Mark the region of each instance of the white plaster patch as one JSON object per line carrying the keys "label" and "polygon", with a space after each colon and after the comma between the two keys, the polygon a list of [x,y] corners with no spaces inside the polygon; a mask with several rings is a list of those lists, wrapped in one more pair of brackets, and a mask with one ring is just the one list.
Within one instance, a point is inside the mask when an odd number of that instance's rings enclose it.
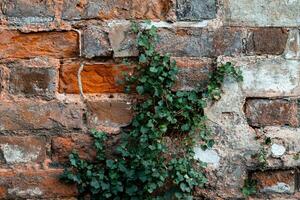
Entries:
{"label": "white plaster patch", "polygon": [[286,149],[283,145],[273,144],[271,148],[272,155],[275,157],[279,157],[283,155],[284,155],[284,154],[286,150]]}
{"label": "white plaster patch", "polygon": [[218,154],[215,150],[201,150],[203,149],[199,147],[195,147],[194,150],[195,154],[194,159],[196,159],[211,165],[215,168],[218,168],[220,160],[220,158]]}
{"label": "white plaster patch", "polygon": [[15,195],[19,197],[29,197],[27,196],[34,197],[41,196],[43,193],[41,189],[37,187],[25,189],[21,189],[18,187],[14,188],[9,188],[8,190],[8,194]]}
{"label": "white plaster patch", "polygon": [[293,189],[287,184],[282,182],[279,182],[275,185],[271,185],[273,186],[266,187],[261,190],[261,192],[272,193],[293,193]]}
{"label": "white plaster patch", "polygon": [[0,147],[2,151],[5,160],[7,164],[20,163],[24,163],[32,161],[37,159],[38,158],[41,147],[37,147],[37,148],[31,150],[31,152],[27,152],[21,147],[17,145],[3,144],[1,144]]}

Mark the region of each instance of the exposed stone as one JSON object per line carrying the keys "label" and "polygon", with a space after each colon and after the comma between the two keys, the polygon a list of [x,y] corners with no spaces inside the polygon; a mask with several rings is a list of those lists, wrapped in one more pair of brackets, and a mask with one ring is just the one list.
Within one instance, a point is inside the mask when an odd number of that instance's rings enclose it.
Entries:
{"label": "exposed stone", "polygon": [[98,56],[108,56],[112,55],[112,52],[108,36],[108,33],[103,30],[103,27],[99,26],[87,26],[83,31],[83,55],[88,58],[90,58]]}
{"label": "exposed stone", "polygon": [[0,187],[5,189],[7,192],[5,199],[14,199],[18,198],[25,199],[31,198],[38,199],[43,199],[56,198],[71,197],[76,196],[77,193],[75,185],[70,185],[62,183],[59,179],[59,177],[64,170],[58,169],[50,169],[48,170],[42,170],[34,171],[28,170],[24,171],[18,170],[14,171],[10,170],[1,170],[0,175]]}
{"label": "exposed stone", "polygon": [[299,125],[298,116],[298,107],[296,101],[291,101],[279,99],[279,100],[256,99],[248,99],[245,105],[245,113],[249,123],[252,126],[258,127],[265,126],[279,125],[280,126],[288,125],[296,127]]}
{"label": "exposed stone", "polygon": [[286,29],[278,28],[260,28],[256,29],[252,29],[250,33],[250,35],[247,42],[247,50],[248,54],[260,55],[264,54],[268,54],[279,55],[283,53],[285,49],[287,41],[288,35],[288,33]]}
{"label": "exposed stone", "polygon": [[138,51],[136,45],[136,39],[135,34],[132,33],[131,28],[131,22],[127,21],[119,21],[110,24],[110,28],[109,37],[112,48],[114,53],[114,57],[125,57],[136,56],[138,55]]}
{"label": "exposed stone", "polygon": [[286,150],[286,148],[282,145],[277,144],[273,144],[271,147],[271,151],[273,156],[275,157],[279,157],[283,155],[284,155],[284,154]]}
{"label": "exposed stone", "polygon": [[295,171],[293,170],[288,170],[286,171],[272,171],[256,172],[252,174],[252,178],[258,181],[258,183],[259,191],[265,193],[286,193],[290,194],[294,193],[295,189]]}
{"label": "exposed stone", "polygon": [[112,100],[91,100],[87,101],[87,105],[89,110],[88,120],[90,128],[100,129],[97,127],[114,127],[116,128],[128,125],[131,121],[133,116],[133,111],[132,111],[130,102],[123,101],[119,100],[115,100],[111,99]]}
{"label": "exposed stone", "polygon": [[300,59],[300,30],[298,29],[294,29],[289,31],[289,35],[286,48],[285,51],[285,58],[288,59]]}
{"label": "exposed stone", "polygon": [[7,64],[7,66],[10,70],[9,85],[9,92],[16,95],[21,94],[25,95],[27,97],[32,97],[37,96],[45,98],[50,99],[54,98],[58,80],[57,79],[57,72],[59,65],[59,61],[50,59],[43,59],[35,58],[37,59],[25,60],[20,60],[12,62]]}
{"label": "exposed stone", "polygon": [[30,33],[21,33],[17,31],[2,30],[0,33],[0,38],[2,38],[0,41],[0,58],[28,58],[40,56],[51,56],[57,58],[74,57],[78,55],[78,35],[75,31],[61,32],[52,32]]}
{"label": "exposed stone", "polygon": [[0,103],[0,131],[9,131],[24,130],[47,129],[79,129],[83,128],[83,109],[82,105],[73,103],[74,104],[65,104],[55,101],[48,102],[30,101],[26,101],[25,100],[16,102],[2,101]]}
{"label": "exposed stone", "polygon": [[224,4],[225,6],[225,11],[226,19],[227,23],[231,25],[264,26],[272,26],[277,27],[284,26],[282,27],[291,26],[300,26],[300,2],[296,0],[273,1],[257,0],[238,0],[240,1],[232,0],[225,0]]}
{"label": "exposed stone", "polygon": [[14,164],[23,163],[38,162],[42,163],[44,161],[46,152],[45,146],[45,142],[44,138],[40,137],[17,137],[1,136],[0,139],[0,150],[6,164]]}
{"label": "exposed stone", "polygon": [[250,57],[232,58],[219,58],[219,61],[226,62],[228,61],[239,67],[242,71],[244,80],[240,83],[242,87],[243,93],[246,97],[272,97],[299,96],[300,92],[300,75],[300,61],[294,60],[286,60],[281,57],[277,56],[271,57],[256,57],[248,56]]}
{"label": "exposed stone", "polygon": [[10,22],[25,23],[41,23],[46,22],[53,21],[55,16],[55,12],[54,1],[52,0],[46,0],[42,1],[38,0],[33,0],[29,1],[25,0],[2,0],[2,6],[3,14],[8,17],[8,18]]}
{"label": "exposed stone", "polygon": [[211,59],[192,58],[192,57],[187,58],[187,57],[182,58],[176,57],[171,58],[176,61],[179,70],[177,82],[175,88],[177,90],[192,90],[198,88],[204,88],[207,86],[209,78],[209,73],[212,72],[213,68],[213,64]]}
{"label": "exposed stone", "polygon": [[207,0],[203,1],[195,0],[177,0],[177,19],[180,20],[186,20],[199,21],[207,19],[211,19],[215,18],[217,9],[216,6],[216,1],[214,0]]}
{"label": "exposed stone", "polygon": [[101,0],[103,1],[95,0],[91,0],[87,1],[81,0],[64,0],[62,17],[66,20],[94,19],[95,18],[103,20],[122,19],[161,19],[163,20],[172,18],[173,6],[176,4],[171,0],[135,0],[131,1],[123,0]]}
{"label": "exposed stone", "polygon": [[220,158],[218,154],[215,150],[202,150],[201,147],[195,147],[194,150],[195,154],[194,158],[201,161],[211,165],[215,168],[217,168],[219,166],[220,162]]}
{"label": "exposed stone", "polygon": [[[122,85],[120,82],[123,78],[123,74],[129,71],[128,67],[120,64],[106,63],[90,63],[85,65],[81,73],[81,78],[82,88],[84,93],[108,93],[123,92],[124,90]],[[78,80],[78,71],[80,67],[80,63],[75,61],[75,62],[64,63],[61,69],[59,85],[59,93],[68,93],[77,94],[79,93]]]}
{"label": "exposed stone", "polygon": [[55,162],[64,163],[68,161],[69,161],[69,155],[73,152],[71,151],[76,151],[80,157],[81,158],[87,160],[91,160],[95,158],[96,156],[96,152],[93,146],[93,142],[91,137],[89,135],[73,134],[72,134],[68,137],[53,137],[51,141],[52,156],[52,160]]}

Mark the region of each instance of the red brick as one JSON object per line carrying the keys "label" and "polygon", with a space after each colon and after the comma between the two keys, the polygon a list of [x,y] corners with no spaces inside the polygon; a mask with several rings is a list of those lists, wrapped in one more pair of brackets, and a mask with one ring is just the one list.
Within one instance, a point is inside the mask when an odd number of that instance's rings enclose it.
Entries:
{"label": "red brick", "polygon": [[0,58],[27,58],[39,56],[49,56],[57,58],[61,58],[76,57],[79,51],[78,44],[78,35],[75,31],[61,32],[49,32],[27,33],[23,33],[16,31],[2,30],[0,33]]}
{"label": "red brick", "polygon": [[0,187],[3,192],[3,197],[6,193],[6,199],[16,199],[23,198],[27,199],[30,198],[39,199],[50,198],[71,197],[76,196],[77,192],[75,185],[68,185],[60,181],[59,177],[63,170],[59,169],[53,169],[33,171],[28,169],[26,170],[15,170],[17,171],[9,170],[1,170],[0,175]]}
{"label": "red brick", "polygon": [[258,188],[260,192],[271,193],[294,193],[296,185],[295,180],[295,172],[294,170],[290,170],[284,171],[279,170],[279,171],[263,171],[256,172],[252,174],[252,179],[256,180],[258,184]]}
{"label": "red brick", "polygon": [[77,152],[82,159],[86,159],[91,160],[96,157],[96,153],[94,148],[93,145],[93,141],[90,135],[73,134],[68,137],[53,137],[51,142],[52,156],[52,161],[56,162],[63,163],[67,162],[69,160],[68,157],[72,152],[74,150]]}
{"label": "red brick", "polygon": [[248,39],[247,44],[247,48],[248,54],[253,54],[257,55],[266,54],[270,54],[279,55],[283,53],[285,49],[288,37],[288,32],[286,29],[278,28],[257,28],[259,29],[254,29],[250,30],[251,33],[249,38]]}
{"label": "red brick", "polygon": [[208,83],[209,77],[209,73],[213,71],[213,64],[211,59],[206,59],[187,57],[182,58],[177,57],[173,58],[176,62],[178,67],[179,67],[179,71],[177,81],[175,88],[177,90],[192,90],[198,88],[205,88]]}
{"label": "red brick", "polygon": [[42,97],[46,99],[53,99],[55,95],[56,88],[58,84],[57,76],[58,72],[59,62],[58,60],[48,59],[43,59],[35,58],[37,59],[25,60],[20,60],[9,63],[7,66],[10,70],[9,83],[9,93],[16,95],[24,95],[27,97],[32,97],[37,96]]}
{"label": "red brick", "polygon": [[[122,80],[123,74],[128,71],[128,67],[119,64],[105,63],[97,63],[93,64],[85,64],[85,65],[81,74],[81,79],[83,91],[85,93],[112,93],[123,92],[123,86],[119,84],[119,80]],[[77,77],[78,71],[80,67],[80,63],[76,62],[72,63],[65,63],[62,67],[60,72],[59,91],[61,93],[78,94],[79,90]]]}
{"label": "red brick", "polygon": [[245,105],[245,113],[249,123],[252,126],[258,127],[263,126],[268,126],[279,125],[281,126],[288,125],[296,127],[299,124],[297,116],[298,113],[297,108],[297,101],[291,101],[279,99],[280,100],[257,99],[248,99]]}
{"label": "red brick", "polygon": [[80,129],[84,127],[83,120],[83,115],[84,111],[83,107],[79,104],[72,103],[68,104],[64,104],[60,102],[54,101],[48,102],[32,101],[25,100],[21,101],[12,102],[8,101],[0,101],[0,130],[3,131],[29,130],[40,129]]}
{"label": "red brick", "polygon": [[117,128],[128,125],[131,121],[133,116],[133,111],[132,111],[130,103],[123,101],[119,100],[115,100],[111,99],[113,100],[91,100],[87,101],[88,113],[88,119],[89,127],[92,128],[99,129],[99,127],[108,127]]}
{"label": "red brick", "polygon": [[41,163],[45,160],[46,154],[46,143],[44,138],[42,137],[35,137],[29,136],[25,137],[7,136],[1,136],[0,139],[0,150],[1,154],[3,157],[3,161],[7,164],[12,164],[27,163],[36,162]]}

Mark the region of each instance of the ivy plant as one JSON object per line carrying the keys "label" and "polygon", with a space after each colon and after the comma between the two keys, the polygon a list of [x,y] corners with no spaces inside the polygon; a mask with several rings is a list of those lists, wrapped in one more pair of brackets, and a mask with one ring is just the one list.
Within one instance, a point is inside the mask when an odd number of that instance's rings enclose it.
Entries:
{"label": "ivy plant", "polygon": [[208,87],[189,91],[175,91],[174,87],[177,79],[178,69],[175,62],[170,59],[170,55],[160,53],[155,49],[158,39],[157,28],[153,26],[147,29],[133,23],[132,31],[137,35],[137,45],[139,52],[139,56],[135,63],[135,72],[131,75],[126,77],[126,92],[138,94],[141,98],[134,108],[135,115],[130,125],[121,131],[121,142],[115,147],[113,155],[108,155],[105,143],[108,139],[109,135],[103,132],[92,131],[97,157],[92,161],[82,160],[76,152],[70,154],[70,164],[62,176],[63,180],[72,183],[76,183],[81,197],[88,195],[91,199],[130,199],[134,200],[161,199],[192,199],[195,187],[203,187],[207,180],[204,171],[205,164],[194,159],[193,146],[200,143],[203,149],[211,148],[215,142],[211,139],[211,133],[206,124],[206,118],[203,110],[206,106],[208,101],[217,100],[221,98],[221,86],[226,75],[231,76],[240,82],[242,79],[241,72],[230,63],[219,66],[210,76]]}

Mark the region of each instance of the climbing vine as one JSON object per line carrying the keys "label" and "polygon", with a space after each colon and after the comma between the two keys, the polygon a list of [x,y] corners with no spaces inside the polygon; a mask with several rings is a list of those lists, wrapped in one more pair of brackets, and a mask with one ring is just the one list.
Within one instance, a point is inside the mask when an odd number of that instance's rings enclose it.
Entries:
{"label": "climbing vine", "polygon": [[70,167],[66,169],[62,177],[67,182],[76,183],[81,197],[88,195],[92,199],[192,199],[195,187],[202,187],[208,181],[203,171],[205,164],[194,159],[193,146],[200,144],[203,149],[211,148],[215,142],[210,138],[211,133],[206,124],[206,118],[203,110],[209,101],[221,99],[221,87],[225,76],[231,76],[238,81],[242,80],[241,72],[235,69],[231,63],[227,63],[218,67],[210,76],[208,88],[190,91],[174,91],[174,87],[177,77],[178,69],[175,62],[171,60],[169,54],[163,55],[156,51],[156,45],[158,41],[157,28],[153,26],[149,29],[143,29],[137,24],[133,24],[132,30],[137,36],[137,46],[140,53],[138,59],[135,63],[135,72],[131,75],[126,77],[126,93],[137,93],[141,98],[134,108],[135,115],[130,125],[122,130],[120,142],[113,151],[107,149],[105,144],[108,139],[109,135],[103,132],[94,131],[92,134],[97,155],[96,159],[92,161],[82,160],[76,152],[70,154]]}

